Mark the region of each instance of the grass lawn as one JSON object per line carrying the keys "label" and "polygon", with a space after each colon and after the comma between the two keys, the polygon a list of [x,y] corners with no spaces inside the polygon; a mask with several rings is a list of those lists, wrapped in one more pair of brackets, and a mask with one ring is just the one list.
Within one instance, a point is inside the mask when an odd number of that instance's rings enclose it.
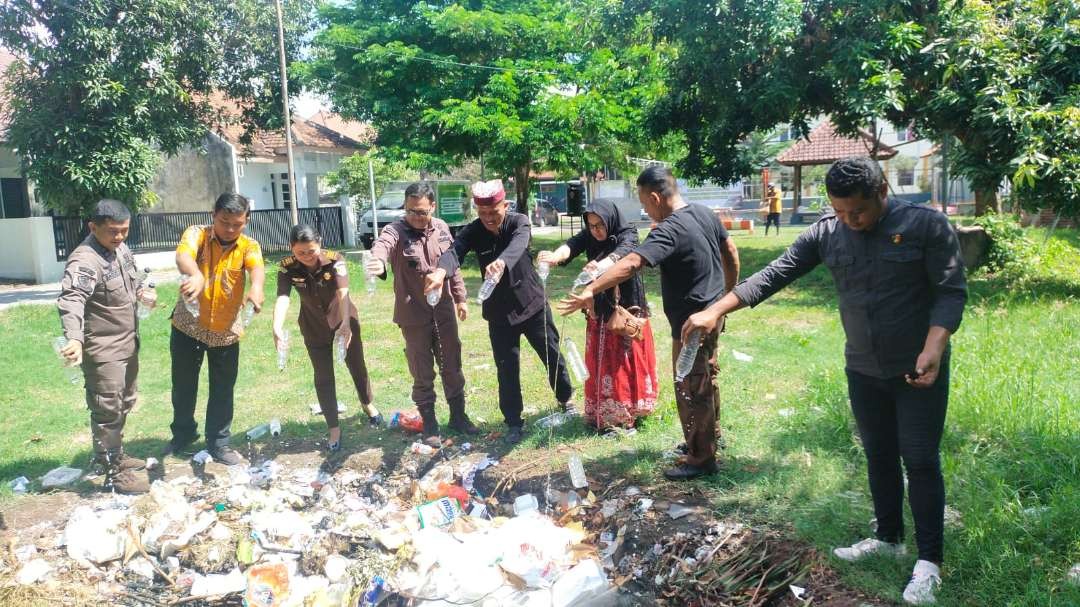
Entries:
{"label": "grass lawn", "polygon": [[[964,323],[953,341],[952,390],[943,451],[950,519],[946,532],[945,584],[940,596],[942,605],[1078,605],[1080,590],[1063,582],[1069,566],[1080,561],[1080,360],[1080,236],[1062,229],[1054,238],[1064,241],[1043,258],[1037,276],[1016,287],[987,278],[971,279],[971,296]],[[726,431],[725,471],[699,484],[720,514],[782,529],[822,550],[869,536],[872,513],[862,453],[854,436],[843,370],[843,338],[829,274],[821,267],[766,304],[733,315],[721,343],[722,424]],[[4,431],[0,436],[0,502],[12,500],[6,481],[20,475],[35,477],[58,465],[85,466],[91,450],[81,389],[67,383],[49,342],[60,330],[54,307],[26,306],[0,312],[0,402]],[[326,431],[321,418],[309,415],[308,404],[315,401],[310,363],[296,339],[286,373],[277,372],[268,312],[254,322],[243,341],[234,433],[279,416],[289,435],[317,438]],[[559,429],[553,438],[537,431],[515,450],[521,459],[556,442],[581,451],[587,470],[610,469],[642,483],[660,483],[664,452],[680,440],[671,384],[664,385],[659,408],[635,436],[617,442],[592,436],[578,422]],[[171,417],[167,310],[161,308],[143,325],[139,405],[128,421],[127,440],[132,453],[151,456],[164,446]],[[382,282],[370,298],[358,283],[352,296],[361,309],[364,342],[379,407],[385,412],[410,406],[410,386],[399,329],[391,323],[391,284]],[[469,410],[491,430],[501,428],[495,372],[480,307],[470,304],[470,318],[462,327]],[[915,557],[898,562],[884,560],[856,566],[833,562],[847,583],[896,602]],[[524,396],[530,420],[546,414],[555,404],[536,355],[525,345],[522,351]],[[736,234],[746,276],[779,254],[797,233],[789,227],[781,237]],[[378,440],[385,446],[407,443],[398,433],[379,434],[356,428],[356,396],[342,380],[340,396],[351,408],[345,427],[345,446],[349,451]],[[660,310],[658,273],[646,272],[660,364],[666,369],[670,360],[669,328]],[[550,291],[553,302],[566,291],[580,264],[552,272]],[[558,324],[582,348],[584,321],[576,316]],[[475,294],[480,278],[472,259],[465,275],[470,294]],[[159,287],[162,301],[175,300],[175,284]],[[554,238],[536,237],[534,247],[556,247]],[[750,364],[733,359],[732,349],[754,356]],[[269,271],[268,302],[274,287],[274,271]],[[448,418],[440,395],[440,418]]]}

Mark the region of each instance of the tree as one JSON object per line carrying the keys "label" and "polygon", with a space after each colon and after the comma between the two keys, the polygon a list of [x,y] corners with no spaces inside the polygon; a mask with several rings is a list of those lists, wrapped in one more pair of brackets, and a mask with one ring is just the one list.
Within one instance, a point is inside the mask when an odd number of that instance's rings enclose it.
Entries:
{"label": "tree", "polygon": [[[372,122],[388,158],[403,159],[413,169],[441,172],[467,158],[479,158],[494,173],[513,177],[519,209],[527,212],[530,172],[546,166],[571,175],[599,166],[612,159],[624,160],[625,151],[644,138],[634,130],[650,98],[659,96],[658,54],[640,52],[652,45],[629,45],[616,51],[594,45],[596,24],[574,10],[577,6],[567,0],[509,0],[498,3],[437,4],[400,0],[358,1],[348,6],[324,7],[322,15],[329,26],[314,38],[312,58],[303,69],[308,86],[329,95],[338,114]],[[630,28],[626,36],[650,35],[647,27]]]}
{"label": "tree", "polygon": [[[374,172],[375,199],[377,200],[390,182],[398,180],[412,179],[418,176],[409,170],[402,161],[388,161],[378,149],[372,148],[364,154],[356,153],[342,160],[336,170],[328,173],[326,177],[329,184],[344,193],[361,201],[362,206],[372,204],[371,193],[371,179],[370,172]],[[369,159],[371,163],[371,171],[369,172]]]}
{"label": "tree", "polygon": [[880,116],[896,124],[913,123],[919,134],[939,141],[954,137],[958,145],[950,157],[952,171],[972,181],[979,213],[996,206],[996,191],[1004,178],[1012,175],[1020,202],[1080,211],[1078,188],[1076,96],[1080,6],[1076,1],[1024,0],[927,1],[894,2],[886,0],[734,0],[719,4],[682,0],[631,0],[624,5],[627,12],[653,11],[657,35],[669,36],[678,47],[678,57],[669,73],[668,93],[651,114],[650,124],[656,133],[686,133],[688,153],[681,167],[690,174],[728,182],[747,171],[747,162],[736,147],[751,132],[786,121],[804,129],[813,117],[828,113],[841,130],[848,133]]}
{"label": "tree", "polygon": [[[174,154],[184,146],[198,142],[219,119],[210,102],[211,94],[221,93],[242,104],[244,125],[251,131],[283,124],[273,104],[281,108],[274,14],[255,0],[224,3],[211,0],[96,0],[74,3],[58,0],[8,0],[0,13],[0,42],[19,58],[6,75],[5,104],[9,111],[8,141],[19,153],[24,174],[33,181],[40,199],[47,207],[61,213],[80,214],[101,197],[117,198],[139,210],[156,202],[148,187],[165,154]],[[294,58],[299,51],[299,30],[308,27],[313,0],[289,2],[291,24],[288,48]]]}

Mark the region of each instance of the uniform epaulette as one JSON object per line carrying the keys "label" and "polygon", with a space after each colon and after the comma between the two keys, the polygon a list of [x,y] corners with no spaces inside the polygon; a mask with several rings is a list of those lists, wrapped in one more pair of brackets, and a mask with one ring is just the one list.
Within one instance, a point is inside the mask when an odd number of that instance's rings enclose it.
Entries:
{"label": "uniform epaulette", "polygon": [[280,266],[283,268],[287,268],[295,262],[295,258],[293,256],[289,256],[281,259]]}
{"label": "uniform epaulette", "polygon": [[326,250],[324,252],[326,259],[330,261],[335,261],[340,260],[341,256],[338,252]]}

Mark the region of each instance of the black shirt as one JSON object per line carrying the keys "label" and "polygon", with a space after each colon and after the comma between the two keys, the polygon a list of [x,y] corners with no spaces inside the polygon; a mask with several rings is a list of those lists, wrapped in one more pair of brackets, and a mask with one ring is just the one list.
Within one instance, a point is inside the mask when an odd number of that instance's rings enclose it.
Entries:
{"label": "black shirt", "polygon": [[526,215],[508,211],[497,235],[486,229],[479,218],[464,227],[456,236],[452,247],[440,257],[438,266],[446,270],[448,277],[457,269],[471,250],[476,252],[482,274],[486,273],[487,265],[498,259],[502,259],[506,267],[490,298],[483,303],[482,314],[484,319],[494,324],[517,325],[533,316],[545,307],[546,299],[543,285],[533,265],[533,260],[528,248],[531,238],[531,225]]}
{"label": "black shirt", "polygon": [[851,230],[833,215],[826,215],[802,233],[785,253],[766,267],[735,287],[734,292],[743,303],[753,307],[823,262],[829,268],[836,286],[842,323],[847,339],[845,350],[848,369],[878,378],[898,377],[913,371],[917,357],[923,348],[930,326],[940,326],[954,333],[959,328],[966,299],[966,282],[956,234],[945,215],[930,207],[889,199],[884,213],[873,229],[863,232]]}
{"label": "black shirt", "polygon": [[670,323],[673,339],[680,339],[682,326],[690,315],[703,309],[721,297],[726,287],[721,254],[722,247],[729,235],[714,213],[703,205],[689,204],[678,209],[657,225],[634,251],[651,267],[659,265],[661,276],[661,289],[664,311]]}

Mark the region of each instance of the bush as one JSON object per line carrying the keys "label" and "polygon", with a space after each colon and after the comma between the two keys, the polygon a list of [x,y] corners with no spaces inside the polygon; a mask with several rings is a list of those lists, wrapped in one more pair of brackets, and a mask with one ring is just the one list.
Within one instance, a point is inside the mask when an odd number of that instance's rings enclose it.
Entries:
{"label": "bush", "polygon": [[975,224],[983,227],[990,239],[990,244],[987,254],[987,260],[983,268],[986,273],[1002,273],[1008,278],[1023,278],[1030,273],[1037,259],[1036,246],[1026,235],[1019,223],[1010,216],[989,213],[976,219]]}

